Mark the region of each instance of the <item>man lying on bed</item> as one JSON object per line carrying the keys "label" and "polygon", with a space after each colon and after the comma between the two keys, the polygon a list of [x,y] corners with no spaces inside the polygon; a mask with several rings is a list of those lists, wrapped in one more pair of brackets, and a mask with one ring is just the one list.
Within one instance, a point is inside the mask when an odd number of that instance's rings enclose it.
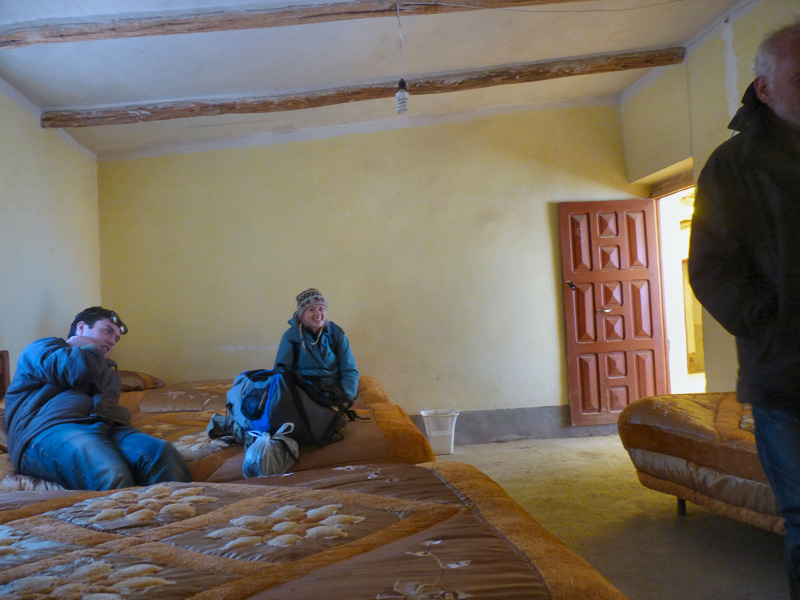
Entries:
{"label": "man lying on bed", "polygon": [[127,328],[115,312],[96,306],[85,309],[74,318],[67,340],[54,337],[40,339],[29,345],[21,355],[5,400],[9,455],[16,470],[23,474],[56,482],[68,489],[107,490],[168,481],[191,481],[190,473],[182,457],[170,443],[147,435],[132,427],[128,410],[118,404],[121,386],[114,362],[108,356]]}

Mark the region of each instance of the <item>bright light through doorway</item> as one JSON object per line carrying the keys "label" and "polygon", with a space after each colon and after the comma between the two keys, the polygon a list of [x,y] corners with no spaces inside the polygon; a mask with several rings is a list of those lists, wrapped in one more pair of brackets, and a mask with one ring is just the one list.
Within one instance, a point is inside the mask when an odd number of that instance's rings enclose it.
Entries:
{"label": "bright light through doorway", "polygon": [[702,311],[689,285],[686,267],[695,188],[690,188],[659,199],[659,215],[661,243],[662,276],[669,371],[670,393],[681,393],[704,392],[706,387],[702,333]]}

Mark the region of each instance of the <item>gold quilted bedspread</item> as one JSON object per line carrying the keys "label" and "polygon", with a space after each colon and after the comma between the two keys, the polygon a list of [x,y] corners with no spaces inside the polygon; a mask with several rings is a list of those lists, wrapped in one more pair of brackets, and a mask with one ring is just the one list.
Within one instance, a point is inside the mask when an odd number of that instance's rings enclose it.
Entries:
{"label": "gold quilted bedspread", "polygon": [[735,392],[722,393],[675,394],[650,397],[636,401],[621,412],[618,422],[619,435],[635,466],[640,482],[647,487],[676,496],[737,520],[780,533],[784,532],[783,521],[778,515],[778,506],[759,461],[753,431],[752,407],[739,403]]}
{"label": "gold quilted bedspread", "polygon": [[157,485],[112,492],[20,492],[0,495],[0,597],[7,599],[111,600],[125,598],[160,599],[331,599],[474,598],[506,600],[572,599],[624,599],[599,573],[545,531],[489,479],[472,467],[455,463],[429,463],[423,466],[393,465],[346,467],[316,470],[256,480],[246,484],[218,483]]}
{"label": "gold quilted bedspread", "polygon": [[[208,380],[181,383],[155,388],[134,390],[122,393],[120,403],[130,411],[132,424],[145,433],[171,442],[186,461],[194,481],[226,482],[242,479],[243,447],[208,437],[206,429],[213,414],[225,414],[226,395],[232,380]],[[374,463],[399,463],[412,464],[431,461],[435,458],[427,439],[400,406],[389,402],[383,387],[373,378],[362,375],[359,386],[359,396],[354,406],[360,419],[348,423],[344,431],[344,439],[328,446],[303,446],[298,462],[293,467],[294,471],[344,465]],[[53,484],[14,473],[5,445],[3,432],[0,426],[0,491],[46,489]]]}

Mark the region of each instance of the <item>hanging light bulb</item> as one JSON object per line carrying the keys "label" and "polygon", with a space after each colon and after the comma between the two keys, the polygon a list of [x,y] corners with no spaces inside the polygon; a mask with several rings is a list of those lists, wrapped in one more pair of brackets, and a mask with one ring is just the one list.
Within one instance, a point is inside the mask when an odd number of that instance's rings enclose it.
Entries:
{"label": "hanging light bulb", "polygon": [[405,80],[401,78],[398,84],[398,89],[396,93],[396,109],[398,114],[403,114],[407,112],[408,108],[408,102],[409,94],[407,90]]}

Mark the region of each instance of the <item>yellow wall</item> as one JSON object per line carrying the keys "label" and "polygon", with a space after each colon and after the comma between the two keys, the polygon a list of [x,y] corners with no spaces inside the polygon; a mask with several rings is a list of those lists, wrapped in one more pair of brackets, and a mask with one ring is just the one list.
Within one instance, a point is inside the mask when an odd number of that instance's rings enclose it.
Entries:
{"label": "yellow wall", "polygon": [[637,181],[668,168],[691,157],[690,131],[686,63],[658,69],[657,78],[623,100],[621,104],[626,171],[629,181]]}
{"label": "yellow wall", "polygon": [[[657,81],[627,98],[622,107],[626,157],[629,175],[638,179],[665,168],[666,157],[673,156],[679,161],[680,153],[667,154],[661,146],[682,149],[685,135],[682,124],[674,131],[664,129],[665,106],[685,102],[688,95],[689,144],[696,178],[712,151],[732,135],[727,126],[745,90],[752,80],[751,68],[757,46],[766,33],[791,22],[800,16],[800,0],[766,0],[744,6],[731,14],[729,19],[692,46],[680,71],[685,74],[686,81],[681,83],[677,68],[671,68]],[[725,391],[735,389],[737,366],[734,339],[704,310],[703,322],[707,391]]]}
{"label": "yellow wall", "polygon": [[[726,127],[731,117],[726,89],[726,51],[722,33],[718,31],[715,35],[704,41],[691,51],[688,61],[688,73],[690,93],[690,111],[693,125],[692,140],[695,180],[707,159],[717,146],[730,137],[731,133]],[[735,390],[738,366],[733,338],[713,319],[707,311],[703,310],[703,335],[707,392]]]}
{"label": "yellow wall", "polygon": [[[645,194],[644,188],[627,183],[620,112],[612,106],[549,109],[483,118],[468,122],[282,145],[102,163],[98,182],[94,160],[39,124],[0,90],[0,250],[5,258],[0,291],[0,347],[12,350],[12,362],[28,342],[42,335],[61,335],[76,311],[100,300],[121,311],[133,330],[114,354],[124,367],[147,369],[171,381],[204,377],[228,377],[247,368],[271,365],[278,340],[293,309],[295,293],[309,286],[319,286],[331,301],[331,317],[348,330],[362,371],[380,378],[395,399],[413,413],[422,408],[452,407],[464,410],[562,405],[566,401],[556,205],[560,201],[621,198]],[[799,0],[772,0],[746,6],[693,47],[683,66],[665,70],[665,80],[646,86],[623,104],[628,178],[659,169],[686,152],[682,113],[688,112],[689,144],[697,172],[715,146],[725,138],[733,88],[739,97],[750,80],[748,71],[756,45],[766,31],[800,14]],[[705,341],[710,390],[732,388],[735,378],[735,359],[731,337],[706,318]],[[681,127],[665,129],[664,106],[672,109]],[[738,82],[726,82],[726,68],[733,59]]]}
{"label": "yellow wall", "polygon": [[474,121],[282,145],[103,163],[99,165],[103,300],[122,314],[132,331],[114,353],[121,363],[153,372],[171,381],[232,376],[246,369],[272,366],[277,344],[295,307],[294,295],[309,286],[319,287],[330,303],[330,318],[346,329],[362,372],[379,378],[392,398],[413,414],[424,408],[488,409],[560,405],[566,401],[559,249],[555,204],[562,201],[628,198],[641,192],[625,182],[619,113],[612,105],[534,111],[478,119]]}
{"label": "yellow wall", "polygon": [[[729,32],[722,31],[703,43],[691,54],[689,63],[691,110],[695,174],[699,175],[700,170],[715,147],[730,136],[727,126],[731,116],[728,106],[731,102],[738,108],[738,102],[753,78],[751,69],[757,46],[766,33],[791,22],[800,15],[800,0],[770,0],[756,5],[731,19]],[[734,339],[704,310],[703,333],[705,347],[707,391],[723,391],[735,389],[738,368]],[[727,69],[736,75],[735,87],[726,95],[725,75]],[[726,34],[730,40],[728,50],[725,44]]]}
{"label": "yellow wall", "polygon": [[99,255],[96,164],[93,157],[67,143],[56,132],[40,129],[35,116],[23,109],[0,88],[0,244],[0,254],[3,258],[0,276],[0,348],[10,350],[13,371],[20,351],[36,338],[53,335],[66,336],[72,319],[80,310],[100,300]]}

